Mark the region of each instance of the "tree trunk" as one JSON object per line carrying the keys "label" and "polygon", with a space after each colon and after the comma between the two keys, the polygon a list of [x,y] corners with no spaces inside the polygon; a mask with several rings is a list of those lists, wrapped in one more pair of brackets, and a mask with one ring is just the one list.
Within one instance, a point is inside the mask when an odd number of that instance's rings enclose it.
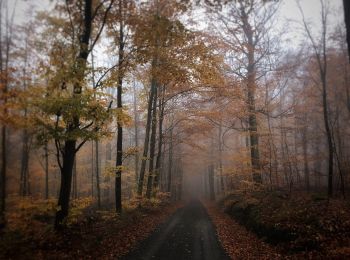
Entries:
{"label": "tree trunk", "polygon": [[118,75],[117,98],[117,107],[119,111],[119,116],[117,122],[117,145],[116,166],[115,189],[115,205],[117,213],[121,213],[122,209],[122,193],[121,188],[122,190],[121,183],[122,176],[123,146],[123,132],[122,111],[123,107],[122,100],[123,75],[124,57],[124,44],[125,46],[124,37],[124,27],[122,15],[124,14],[122,10],[123,6],[122,0],[119,0],[119,13],[120,17],[119,26],[119,51],[118,64]]}
{"label": "tree trunk", "polygon": [[305,183],[307,192],[311,191],[310,190],[310,174],[308,158],[308,144],[307,133],[307,129],[305,125],[302,130],[302,143],[304,162],[304,169]]}
{"label": "tree trunk", "polygon": [[[61,180],[61,184],[59,197],[58,204],[58,209],[56,213],[55,224],[55,230],[62,228],[64,221],[68,215],[70,195],[71,190],[72,174],[73,166],[76,153],[76,139],[72,140],[66,140],[64,144],[64,152],[62,155]],[[89,53],[89,45],[91,32],[92,22],[92,0],[84,0],[84,27],[83,32],[80,38],[79,55],[76,62],[78,69],[75,75],[77,82],[82,82],[85,76],[86,64]],[[68,135],[78,129],[80,124],[80,120],[78,115],[73,115],[73,122],[67,126],[67,131]],[[73,91],[73,98],[81,94],[82,88],[81,84],[75,84]]]}
{"label": "tree trunk", "polygon": [[[20,195],[23,196],[28,196],[29,194],[29,180],[28,182],[29,176],[29,168],[28,170],[29,164],[29,139],[28,132],[26,129],[23,131],[22,148],[21,168],[20,183]],[[25,113],[26,115],[26,110]]]}
{"label": "tree trunk", "polygon": [[70,195],[72,178],[72,174],[73,166],[75,158],[75,152],[76,140],[69,140],[65,142],[63,161],[63,165],[61,169],[61,184],[58,203],[58,209],[56,213],[55,224],[55,230],[62,228],[64,221],[68,215],[69,207]]}
{"label": "tree trunk", "polygon": [[7,140],[7,127],[3,124],[1,131],[2,131],[1,144],[1,155],[2,162],[1,166],[0,183],[0,229],[4,227],[5,227],[6,223],[5,214],[6,192],[6,183],[7,171],[6,173],[7,165],[7,148],[6,144]]}
{"label": "tree trunk", "polygon": [[144,145],[143,154],[141,162],[141,167],[139,176],[138,191],[138,195],[142,197],[144,178],[145,173],[147,158],[149,145],[150,133],[152,117],[152,108],[154,96],[155,92],[156,84],[155,80],[153,79],[151,84],[151,88],[149,96],[147,114],[146,130],[145,137]]}
{"label": "tree trunk", "polygon": [[[99,141],[97,140],[95,140],[95,168],[96,187],[97,197],[97,201],[98,207],[100,210],[101,206],[101,199],[100,180],[100,173],[99,146]],[[97,87],[95,81],[95,73],[94,58],[93,51],[91,51],[91,57],[92,75],[92,80],[94,90]],[[94,93],[94,98],[96,98],[96,96]],[[93,181],[93,176],[92,178],[92,183]]]}
{"label": "tree trunk", "polygon": [[208,174],[209,188],[209,192],[210,200],[215,200],[214,182],[214,167],[211,163],[208,168]]}
{"label": "tree trunk", "polygon": [[94,197],[94,175],[95,169],[94,156],[95,158],[94,149],[94,142],[92,142],[91,145],[91,177],[90,175],[91,179],[91,196],[93,200]]}
{"label": "tree trunk", "polygon": [[[135,143],[135,148],[138,149],[139,145],[139,139],[138,124],[138,120],[137,101],[137,95],[135,83],[133,85],[134,96],[133,100],[134,112],[134,119]],[[135,175],[136,183],[138,183],[139,164],[139,152],[137,149],[135,156]]]}
{"label": "tree trunk", "polygon": [[98,140],[95,140],[95,145],[96,161],[95,166],[96,164],[96,174],[95,179],[96,177],[96,182],[97,200],[98,207],[100,210],[101,206],[101,200],[100,183],[100,172],[99,155],[99,144]]}
{"label": "tree trunk", "polygon": [[253,38],[253,31],[249,23],[247,15],[248,14],[242,13],[243,26],[244,32],[247,38],[248,50],[247,56],[248,60],[247,73],[247,80],[246,78],[247,89],[248,119],[250,144],[250,148],[252,171],[253,181],[257,183],[262,183],[262,179],[261,175],[260,166],[259,143],[259,139],[257,127],[257,121],[255,107],[256,80],[255,53],[255,48]]}
{"label": "tree trunk", "polygon": [[181,200],[182,198],[182,192],[183,176],[183,172],[181,162],[181,158],[179,161],[179,166],[177,176],[178,174],[177,179],[178,177],[177,186],[177,200]]}
{"label": "tree trunk", "polygon": [[170,133],[169,146],[169,152],[168,165],[168,169],[167,188],[167,192],[171,192],[172,180],[172,176],[173,158],[173,125],[171,125]]}
{"label": "tree trunk", "polygon": [[155,173],[153,187],[155,192],[159,184],[159,180],[161,173],[162,150],[163,140],[163,129],[164,109],[165,103],[164,105],[165,97],[165,86],[162,86],[160,96],[161,94],[161,98],[159,100],[159,120],[158,139],[158,151],[156,161]]}
{"label": "tree trunk", "polygon": [[155,154],[156,138],[157,118],[157,108],[158,88],[157,83],[154,90],[154,95],[152,103],[153,103],[152,108],[152,118],[151,129],[150,148],[149,169],[149,173],[148,177],[146,195],[147,198],[150,199],[152,191],[153,182],[154,170],[154,160]]}
{"label": "tree trunk", "polygon": [[328,113],[327,90],[326,75],[326,71],[325,69],[321,76],[322,86],[322,97],[323,109],[324,123],[326,131],[327,138],[328,152],[328,196],[331,197],[333,196],[333,162],[334,152],[333,148],[332,135],[329,122]]}
{"label": "tree trunk", "polygon": [[219,134],[218,138],[219,144],[219,166],[220,182],[221,192],[224,193],[225,193],[224,179],[223,175],[223,171],[222,154],[222,127],[221,122],[220,120],[219,130]]}
{"label": "tree trunk", "polygon": [[48,144],[46,141],[44,148],[45,155],[44,153],[45,159],[45,199],[47,200],[49,197],[49,169],[48,152]]}

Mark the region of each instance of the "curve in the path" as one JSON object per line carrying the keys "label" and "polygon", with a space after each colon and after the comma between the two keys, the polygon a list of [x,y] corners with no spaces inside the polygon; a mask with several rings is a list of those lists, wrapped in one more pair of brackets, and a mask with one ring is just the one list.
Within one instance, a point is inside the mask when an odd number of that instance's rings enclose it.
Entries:
{"label": "curve in the path", "polygon": [[134,250],[121,259],[128,260],[146,260],[150,259],[175,260],[188,260],[192,259],[197,260],[223,260],[230,259],[226,254],[217,238],[214,226],[211,221],[203,205],[197,200],[193,200],[184,207],[178,210],[163,224]]}

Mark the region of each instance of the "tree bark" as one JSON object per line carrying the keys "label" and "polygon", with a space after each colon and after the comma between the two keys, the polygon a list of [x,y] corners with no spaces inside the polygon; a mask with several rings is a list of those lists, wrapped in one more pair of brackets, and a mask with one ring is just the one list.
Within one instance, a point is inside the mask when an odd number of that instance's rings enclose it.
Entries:
{"label": "tree bark", "polygon": [[138,149],[139,145],[139,137],[138,124],[138,120],[137,101],[137,95],[135,83],[133,85],[134,96],[133,100],[134,112],[134,125],[135,137],[134,135],[135,141],[135,147],[137,150],[135,156],[135,178],[137,184],[138,182],[139,164],[139,153]]}
{"label": "tree bark", "polygon": [[119,46],[118,55],[119,53],[118,62],[118,75],[117,98],[117,107],[119,111],[119,115],[117,125],[117,151],[116,166],[115,189],[115,204],[117,213],[122,213],[122,193],[121,195],[122,189],[121,185],[122,179],[122,172],[123,150],[123,126],[122,117],[123,111],[122,96],[123,86],[124,68],[123,70],[124,62],[124,50],[125,44],[124,33],[123,10],[122,11],[123,5],[123,0],[119,0],[119,13],[120,17],[119,26]]}
{"label": "tree bark", "polygon": [[162,86],[160,95],[161,97],[159,100],[159,120],[158,139],[158,151],[156,161],[155,172],[154,181],[153,185],[155,191],[159,185],[159,181],[161,173],[162,150],[163,142],[163,123],[164,119],[165,95],[165,86]]}
{"label": "tree bark", "polygon": [[49,143],[45,142],[44,151],[45,155],[44,153],[45,161],[45,199],[48,199],[49,197],[49,169],[48,152],[48,144]]}
{"label": "tree bark", "polygon": [[[28,170],[29,162],[29,139],[28,132],[26,129],[23,131],[22,144],[22,151],[21,166],[20,185],[20,195],[23,196],[28,196],[29,194],[29,181],[28,183],[29,175],[29,168]],[[26,115],[26,110],[25,113]]]}
{"label": "tree bark", "polygon": [[215,200],[214,182],[214,167],[211,163],[208,168],[208,173],[209,189],[209,195],[210,200]]}
{"label": "tree bark", "polygon": [[146,193],[146,198],[150,199],[152,191],[153,182],[154,170],[154,158],[155,154],[156,138],[157,118],[157,107],[158,87],[156,83],[154,90],[154,94],[152,103],[152,115],[151,130],[150,145],[150,149],[149,166],[148,177]]}
{"label": "tree bark", "polygon": [[224,193],[225,193],[225,189],[223,173],[222,153],[222,126],[221,121],[220,121],[218,137],[219,145],[219,166],[220,182],[221,192]]}
{"label": "tree bark", "polygon": [[101,199],[100,182],[100,172],[99,155],[99,144],[98,140],[95,140],[95,144],[96,164],[95,162],[96,169],[95,174],[96,172],[96,182],[97,200],[98,207],[100,210],[101,206]]}
{"label": "tree bark", "polygon": [[95,169],[94,156],[95,158],[94,151],[94,142],[92,142],[91,145],[91,177],[90,175],[91,179],[91,196],[93,200],[94,197],[94,175]]}
{"label": "tree bark", "polygon": [[[63,228],[64,221],[68,215],[69,207],[70,194],[71,190],[72,174],[73,166],[76,153],[76,138],[71,140],[66,140],[64,144],[64,153],[62,154],[61,181],[61,185],[58,203],[58,209],[56,213],[55,224],[55,230]],[[77,73],[75,76],[78,82],[83,81],[86,68],[87,59],[89,54],[89,44],[91,32],[92,22],[92,0],[84,0],[84,23],[83,32],[80,38],[79,55],[76,61],[78,69]],[[79,128],[79,116],[75,115],[73,118],[73,122],[67,126],[67,131],[68,135],[74,131]],[[81,95],[82,86],[79,84],[75,84],[73,92],[73,99],[77,95]]]}
{"label": "tree bark", "polygon": [[76,140],[67,140],[65,143],[63,159],[63,165],[61,169],[61,184],[58,203],[58,209],[56,213],[55,224],[55,229],[61,229],[67,216],[68,217],[71,186],[72,178],[72,173],[75,156],[75,152]]}
{"label": "tree bark", "polygon": [[243,7],[241,10],[242,23],[244,33],[247,38],[247,43],[248,49],[247,56],[248,60],[247,73],[247,78],[246,82],[247,86],[247,91],[248,117],[248,131],[249,129],[250,147],[251,161],[252,169],[253,181],[257,183],[262,183],[262,180],[260,166],[259,143],[259,139],[257,125],[256,111],[255,107],[256,79],[256,75],[255,46],[253,38],[253,31],[249,22],[248,18],[248,14],[246,14]]}
{"label": "tree bark", "polygon": [[149,96],[147,114],[146,130],[145,137],[144,145],[143,154],[141,161],[141,165],[139,177],[138,190],[138,196],[142,196],[145,172],[147,159],[149,144],[151,126],[152,116],[152,108],[155,91],[156,85],[154,78],[151,83],[151,88]]}
{"label": "tree bark", "polygon": [[168,166],[168,170],[167,187],[167,192],[171,192],[172,180],[172,176],[173,158],[173,125],[171,125],[170,133],[169,144],[169,151]]}
{"label": "tree bark", "polygon": [[310,174],[308,158],[308,144],[307,133],[307,129],[305,125],[302,130],[302,143],[304,162],[304,171],[305,181],[306,191],[309,192],[310,192]]}
{"label": "tree bark", "polygon": [[[332,137],[332,133],[330,125],[329,114],[328,110],[327,77],[328,67],[327,60],[327,17],[329,10],[324,1],[320,0],[322,10],[321,11],[322,32],[321,33],[321,42],[320,46],[316,43],[306,22],[304,15],[299,4],[299,8],[303,18],[304,27],[309,38],[311,42],[318,65],[319,71],[320,80],[322,87],[322,102],[323,112],[324,126],[326,131],[326,135],[328,150],[328,196],[331,197],[333,196],[333,169],[334,151]],[[348,8],[348,3],[343,7]]]}
{"label": "tree bark", "polygon": [[6,131],[7,133],[7,127],[3,124],[1,131],[2,131],[1,142],[1,155],[2,162],[1,166],[0,183],[0,229],[4,227],[5,227],[6,223],[5,214],[6,192],[6,183],[7,171],[6,173],[7,165],[7,147],[6,143],[7,141],[7,137]]}
{"label": "tree bark", "polygon": [[73,166],[73,180],[72,191],[72,195],[73,199],[77,199],[78,195],[77,186],[77,158],[75,158]]}

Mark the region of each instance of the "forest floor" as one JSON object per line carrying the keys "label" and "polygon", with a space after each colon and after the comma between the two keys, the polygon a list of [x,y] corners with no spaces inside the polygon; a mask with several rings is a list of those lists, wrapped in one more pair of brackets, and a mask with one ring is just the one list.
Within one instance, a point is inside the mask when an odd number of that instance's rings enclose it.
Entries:
{"label": "forest floor", "polygon": [[227,253],[231,259],[240,259],[244,260],[253,259],[265,260],[278,259],[283,259],[282,255],[272,246],[271,246],[260,239],[253,233],[249,231],[243,226],[241,225],[227,214],[222,211],[215,203],[206,201],[204,204],[210,217],[213,222],[215,226],[218,237],[222,245]]}
{"label": "forest floor", "polygon": [[40,202],[29,199],[11,200],[7,215],[8,221],[7,228],[0,233],[0,259],[117,259],[128,252],[141,241],[148,237],[153,230],[167,219],[183,204],[179,203],[172,203],[166,198],[142,201],[141,207],[137,201],[127,204],[122,214],[118,215],[110,210],[97,210],[91,207],[91,199],[83,199],[73,201],[70,217],[64,230],[58,233],[53,230],[52,226],[55,207],[55,201],[44,200]]}
{"label": "forest floor", "polygon": [[217,204],[211,203],[206,203],[208,211],[217,229],[219,238],[226,250],[233,259],[350,259],[350,201],[339,199],[328,200],[325,195],[317,193],[310,194],[302,193],[289,194],[283,191],[253,190],[238,190],[220,199]]}
{"label": "forest floor", "polygon": [[350,259],[350,203],[344,200],[328,200],[318,194],[297,194],[291,195],[284,192],[260,190],[246,191],[237,190],[214,202],[194,200],[174,203],[165,195],[155,199],[139,201],[135,200],[125,203],[123,214],[119,215],[110,210],[97,210],[90,199],[73,200],[71,213],[64,231],[58,233],[53,230],[52,226],[55,209],[55,201],[23,199],[9,199],[8,218],[8,227],[0,233],[0,259],[120,259],[126,260],[149,259],[206,259],[210,260],[243,259]]}

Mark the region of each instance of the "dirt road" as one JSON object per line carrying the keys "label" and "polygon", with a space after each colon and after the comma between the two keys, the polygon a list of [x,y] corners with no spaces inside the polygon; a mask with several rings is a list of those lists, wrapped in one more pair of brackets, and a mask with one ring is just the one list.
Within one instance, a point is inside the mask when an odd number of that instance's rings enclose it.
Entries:
{"label": "dirt road", "polygon": [[220,260],[230,259],[226,254],[219,242],[216,235],[215,229],[202,204],[197,200],[193,200],[184,207],[178,210],[162,225],[133,251],[123,258],[124,260],[149,259],[162,259],[167,260],[174,259],[178,260],[189,259]]}

